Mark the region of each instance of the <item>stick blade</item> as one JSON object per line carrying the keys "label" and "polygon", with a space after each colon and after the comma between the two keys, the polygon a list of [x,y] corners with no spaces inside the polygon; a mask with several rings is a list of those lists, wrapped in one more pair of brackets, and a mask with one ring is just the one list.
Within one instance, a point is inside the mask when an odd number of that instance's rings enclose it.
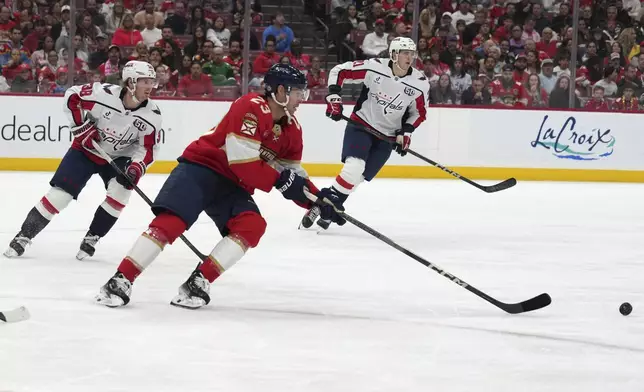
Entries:
{"label": "stick blade", "polygon": [[30,318],[30,314],[26,307],[22,306],[21,307],[8,311],[4,312],[0,312],[0,321],[7,323],[11,323],[18,322],[26,320]]}
{"label": "stick blade", "polygon": [[550,296],[546,292],[535,297],[517,304],[502,304],[500,307],[505,311],[511,314],[518,314],[532,311],[540,309],[545,307],[551,304],[552,300]]}
{"label": "stick blade", "polygon": [[492,193],[504,190],[512,187],[516,185],[518,181],[514,178],[510,178],[506,180],[505,180],[500,183],[490,186],[485,187],[484,190],[488,193]]}

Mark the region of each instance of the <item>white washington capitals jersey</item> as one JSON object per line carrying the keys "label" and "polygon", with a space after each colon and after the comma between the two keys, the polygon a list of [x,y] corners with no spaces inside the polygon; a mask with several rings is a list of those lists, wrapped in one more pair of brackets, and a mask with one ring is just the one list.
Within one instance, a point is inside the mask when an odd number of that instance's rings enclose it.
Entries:
{"label": "white washington capitals jersey", "polygon": [[[127,90],[115,85],[96,83],[79,86],[73,86],[66,91],[64,110],[70,120],[72,126],[77,126],[83,124],[87,118],[92,118],[99,130],[100,138],[99,146],[111,157],[130,157],[134,161],[143,162],[147,167],[152,164],[158,149],[157,143],[161,130],[161,113],[156,104],[149,99],[143,102],[138,108],[131,110],[125,108],[122,99]],[[72,148],[83,150],[79,143],[75,141]]]}
{"label": "white washington capitals jersey", "polygon": [[356,61],[339,64],[332,69],[329,75],[328,84],[341,86],[345,83],[364,83],[364,86],[350,118],[366,124],[388,136],[394,136],[396,130],[400,130],[404,122],[416,128],[425,120],[430,86],[426,77],[419,71],[411,67],[407,75],[400,77],[394,75],[390,65],[392,60],[384,59],[371,59],[364,61]]}

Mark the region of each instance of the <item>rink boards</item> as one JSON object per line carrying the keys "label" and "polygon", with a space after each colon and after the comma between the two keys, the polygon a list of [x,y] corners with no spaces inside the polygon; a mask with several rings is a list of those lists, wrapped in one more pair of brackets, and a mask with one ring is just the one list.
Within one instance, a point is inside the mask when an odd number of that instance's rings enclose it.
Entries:
{"label": "rink boards", "polygon": [[[644,131],[639,121],[641,114],[572,112],[555,110],[516,110],[432,107],[427,110],[427,119],[413,135],[412,149],[473,179],[500,179],[515,177],[520,180],[604,181],[644,182]],[[68,121],[62,110],[64,102],[62,97],[0,96],[0,170],[37,171],[53,171],[71,143]],[[163,130],[158,137],[162,145],[158,159],[149,172],[167,173],[176,165],[176,159],[190,142],[216,125],[229,108],[231,102],[158,100],[163,116]],[[335,176],[339,170],[344,122],[334,122],[324,116],[325,104],[306,104],[299,107],[297,117],[302,126],[305,145],[303,159],[304,165],[311,176]],[[447,178],[443,172],[411,156],[402,158],[394,154],[388,164],[380,173],[380,177],[413,178]],[[353,108],[347,105],[345,115]]]}

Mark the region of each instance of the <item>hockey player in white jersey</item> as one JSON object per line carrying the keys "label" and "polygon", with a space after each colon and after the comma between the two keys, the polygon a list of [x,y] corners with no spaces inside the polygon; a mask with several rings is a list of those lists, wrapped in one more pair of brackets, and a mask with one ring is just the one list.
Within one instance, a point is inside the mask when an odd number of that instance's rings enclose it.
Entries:
{"label": "hockey player in white jersey", "polygon": [[[77,258],[81,260],[94,254],[96,244],[101,237],[105,236],[115,223],[130,197],[131,191],[130,181],[137,183],[154,160],[157,149],[157,140],[161,127],[161,114],[158,108],[148,97],[156,84],[156,74],[154,68],[146,62],[129,61],[124,68],[122,76],[124,88],[115,85],[96,83],[68,88],[64,97],[64,110],[70,120],[70,131],[74,137],[72,145],[62,160],[50,182],[51,188],[31,210],[22,225],[20,231],[10,243],[4,255],[8,257],[22,256],[33,238],[45,228],[50,221],[70,203],[72,199],[76,199],[90,178],[97,173],[106,186],[106,198],[97,209],[88,231],[81,243]],[[122,168],[129,180],[121,176],[94,150],[94,141]]]}
{"label": "hockey player in white jersey", "polygon": [[[416,46],[412,39],[397,36],[390,44],[389,51],[390,59],[375,59],[343,63],[334,67],[329,74],[329,94],[325,97],[327,104],[326,115],[336,122],[342,120],[343,110],[341,90],[344,83],[364,83],[361,94],[350,117],[354,121],[373,129],[390,139],[396,152],[404,156],[411,142],[411,135],[426,118],[426,109],[430,85],[424,74],[412,67],[416,57]],[[320,197],[325,197],[340,209],[349,195],[363,181],[370,181],[380,170],[389,158],[392,151],[392,144],[379,139],[349,122],[345,130],[342,153],[343,168],[336,178],[331,187],[321,190]],[[302,221],[303,227],[310,227],[319,215],[319,207],[315,207],[308,211]],[[320,219],[317,224],[325,230],[330,222]]]}

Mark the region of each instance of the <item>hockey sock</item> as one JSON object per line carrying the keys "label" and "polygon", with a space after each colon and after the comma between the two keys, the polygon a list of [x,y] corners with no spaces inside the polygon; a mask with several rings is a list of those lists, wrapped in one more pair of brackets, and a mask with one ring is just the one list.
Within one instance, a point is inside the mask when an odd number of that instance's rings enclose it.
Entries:
{"label": "hockey sock", "polygon": [[242,258],[248,248],[242,239],[236,236],[230,236],[230,235],[223,238],[214,248],[208,257],[198,268],[206,279],[211,283],[220,276],[223,272],[231,267]]}
{"label": "hockey sock", "polygon": [[198,268],[206,279],[212,283],[216,279],[226,270],[230,268],[241,259],[247,250],[257,246],[266,229],[266,222],[261,215],[256,212],[248,211],[236,216],[228,221],[226,227],[228,233],[214,248],[208,257]]}
{"label": "hockey sock", "polygon": [[33,239],[37,235],[49,224],[50,220],[45,217],[40,213],[36,207],[33,207],[28,214],[25,220],[22,225],[20,233],[29,239]]}
{"label": "hockey sock", "polygon": [[366,165],[364,160],[353,157],[350,157],[345,160],[345,163],[340,173],[336,178],[332,185],[332,186],[341,197],[341,201],[344,202],[350,193],[354,191],[359,184],[364,181],[363,173]]}
{"label": "hockey sock", "polygon": [[102,207],[104,206],[99,206],[96,211],[93,219],[89,229],[91,233],[100,237],[103,237],[109,232],[116,222],[119,216],[114,216],[109,213]]}
{"label": "hockey sock", "polygon": [[64,209],[72,199],[71,195],[60,189],[54,187],[44,196],[41,199],[28,214],[21,228],[21,233],[26,237],[32,239],[37,235],[47,226],[54,216]]}
{"label": "hockey sock", "polygon": [[185,231],[186,227],[185,223],[177,216],[169,213],[161,213],[152,221],[149,227],[137,240],[126,256],[121,262],[117,270],[125,276],[131,283],[139,276],[141,272],[151,264],[162,251],[167,244],[171,244]]}

